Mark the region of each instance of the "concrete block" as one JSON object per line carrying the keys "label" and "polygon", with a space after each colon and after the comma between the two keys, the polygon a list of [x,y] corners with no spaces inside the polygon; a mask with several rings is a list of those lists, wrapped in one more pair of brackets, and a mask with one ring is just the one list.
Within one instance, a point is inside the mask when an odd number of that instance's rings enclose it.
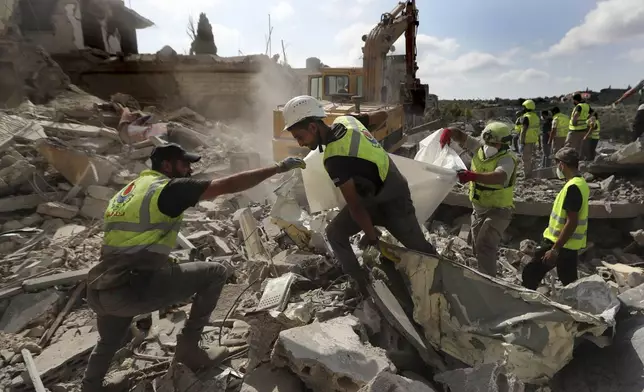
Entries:
{"label": "concrete block", "polygon": [[38,151],[67,181],[73,185],[89,186],[90,185],[105,185],[109,182],[113,172],[116,170],[116,165],[104,158],[66,146],[49,139],[41,139],[35,143]]}
{"label": "concrete block", "polygon": [[307,386],[315,391],[356,391],[365,385],[384,370],[395,371],[395,367],[388,359],[384,350],[363,343],[358,335],[354,330],[359,324],[356,318],[351,316],[333,319],[323,323],[316,323],[280,332],[279,336],[272,354],[272,362],[279,366],[288,366]]}
{"label": "concrete block", "polygon": [[100,136],[100,128],[98,127],[88,125],[65,123],[60,123],[48,121],[41,121],[40,124],[44,129],[47,135],[57,137],[63,139],[69,139],[86,138],[88,137],[95,138]]}
{"label": "concrete block", "polygon": [[108,205],[108,201],[92,198],[94,197],[86,197],[83,202],[83,205],[80,211],[81,215],[88,218],[97,219],[103,219],[106,210]]}
{"label": "concrete block", "polygon": [[79,211],[78,207],[58,202],[48,202],[40,204],[37,208],[37,212],[42,215],[46,215],[63,219],[72,219],[77,215]]}
{"label": "concrete block", "polygon": [[388,371],[384,371],[380,373],[372,380],[368,384],[361,388],[358,392],[381,392],[385,391],[390,392],[436,392],[436,390],[428,385],[422,382],[406,378]]}
{"label": "concrete block", "polygon": [[59,299],[61,295],[54,289],[36,293],[22,294],[12,298],[11,302],[0,320],[0,330],[10,333],[18,333],[23,329],[32,321],[42,316],[53,308]]}
{"label": "concrete block", "polygon": [[6,168],[0,169],[0,178],[9,186],[15,187],[20,185],[32,178],[33,174],[36,170],[36,167],[25,160],[18,160]]}
{"label": "concrete block", "polygon": [[482,391],[491,392],[524,392],[526,386],[512,374],[505,374],[505,369],[503,365],[499,363],[486,363],[473,368],[465,368],[448,371],[439,374],[434,377],[434,380],[443,384],[452,392],[478,392]]}
{"label": "concrete block", "polygon": [[[47,347],[39,356],[35,358],[35,365],[44,384],[49,384],[56,381],[59,375],[59,371],[63,370],[67,366],[78,365],[82,360],[96,344],[98,337],[98,332],[92,332],[83,334],[76,335],[69,339],[63,339]],[[24,384],[30,382],[28,374],[26,372],[12,380],[11,386],[17,389]]]}
{"label": "concrete block", "polygon": [[12,220],[7,222],[2,225],[2,231],[9,231],[23,229],[21,228],[25,227],[20,221],[14,220]]}
{"label": "concrete block", "polygon": [[112,197],[116,194],[116,190],[112,188],[104,186],[95,185],[91,185],[87,187],[87,194],[93,198],[100,200],[106,201],[110,201]]}
{"label": "concrete block", "polygon": [[52,192],[54,193],[46,193],[44,197],[38,194],[34,194],[15,196],[0,198],[0,212],[9,212],[35,208],[42,203],[47,201],[47,199],[58,199],[62,197],[63,193]]}
{"label": "concrete block", "polygon": [[618,298],[623,306],[629,311],[644,311],[644,284],[639,285],[639,286],[629,289],[618,295]]}
{"label": "concrete block", "polygon": [[69,224],[64,226],[57,229],[53,237],[52,238],[52,242],[63,241],[69,238],[77,235],[81,233],[87,229],[85,226],[73,224]]}
{"label": "concrete block", "polygon": [[29,227],[34,226],[40,224],[43,220],[42,216],[36,213],[29,215],[22,219],[20,222],[23,226],[24,227]]}
{"label": "concrete block", "polygon": [[286,369],[275,368],[267,364],[256,368],[245,376],[240,392],[300,392],[304,390],[302,383],[298,378]]}
{"label": "concrete block", "polygon": [[28,279],[22,282],[22,287],[25,291],[30,292],[38,291],[59,285],[66,285],[78,283],[86,278],[90,268],[80,270],[70,271],[60,273],[37,278]]}

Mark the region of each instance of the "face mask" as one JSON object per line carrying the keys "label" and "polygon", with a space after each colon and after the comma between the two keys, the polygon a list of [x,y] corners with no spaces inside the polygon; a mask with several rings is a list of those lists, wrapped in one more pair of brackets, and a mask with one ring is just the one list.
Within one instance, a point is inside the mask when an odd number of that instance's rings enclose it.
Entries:
{"label": "face mask", "polygon": [[484,145],[483,148],[484,154],[486,158],[488,158],[497,154],[498,153],[498,149],[496,147],[487,145]]}
{"label": "face mask", "polygon": [[559,179],[565,179],[565,176],[563,172],[559,166],[557,166],[556,170],[556,174]]}

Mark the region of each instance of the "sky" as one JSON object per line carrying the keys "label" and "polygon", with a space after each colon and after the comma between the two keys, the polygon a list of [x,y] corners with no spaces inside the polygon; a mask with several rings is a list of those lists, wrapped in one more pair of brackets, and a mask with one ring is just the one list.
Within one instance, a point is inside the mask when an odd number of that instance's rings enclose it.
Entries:
{"label": "sky", "polygon": [[[498,97],[511,98],[560,95],[588,88],[596,90],[610,86],[624,88],[638,83],[644,76],[644,0],[543,0],[539,2],[518,2],[514,0],[417,0],[420,24],[417,37],[419,76],[440,99],[464,98],[481,99]],[[154,53],[167,44],[180,53],[186,53],[191,43],[185,29],[191,15],[196,21],[200,12],[206,13],[212,25],[219,56],[265,53],[269,13],[273,27],[271,54],[281,53],[283,41],[287,62],[293,67],[304,67],[306,58],[316,57],[329,66],[361,66],[362,35],[368,33],[379,21],[382,13],[391,11],[398,2],[390,0],[186,0],[124,0],[126,4],[155,23],[154,27],[138,31],[140,53]],[[404,46],[402,39],[394,44],[395,53],[403,54]]]}

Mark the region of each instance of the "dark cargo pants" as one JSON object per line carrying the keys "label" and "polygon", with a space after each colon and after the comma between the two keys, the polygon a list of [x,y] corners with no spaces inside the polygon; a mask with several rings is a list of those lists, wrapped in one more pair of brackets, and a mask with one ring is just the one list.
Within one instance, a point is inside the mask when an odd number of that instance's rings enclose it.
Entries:
{"label": "dark cargo pants", "polygon": [[553,242],[544,238],[537,249],[533,258],[524,268],[522,272],[522,285],[529,289],[536,290],[543,279],[549,271],[556,267],[558,276],[563,285],[565,286],[577,280],[578,278],[577,266],[578,262],[578,251],[564,248],[560,250],[555,262],[553,265],[545,264],[542,260],[546,252],[552,248]]}
{"label": "dark cargo pants", "polygon": [[102,290],[88,289],[87,296],[89,305],[97,314],[97,324],[99,339],[90,356],[83,380],[83,391],[98,391],[115,352],[123,346],[126,334],[134,316],[152,312],[187,299],[196,294],[189,317],[184,328],[184,332],[201,333],[215,307],[227,277],[227,269],[219,263],[197,262],[179,264],[169,262],[157,270],[135,271],[130,273],[129,282],[119,287]]}
{"label": "dark cargo pants", "polygon": [[[375,196],[364,198],[364,204],[371,218],[374,225],[385,227],[391,234],[407,248],[429,254],[436,254],[434,247],[426,240],[415,215],[415,209],[413,205],[409,188],[407,181],[390,159],[390,167],[389,172],[380,192]],[[327,227],[326,234],[335,256],[341,264],[344,272],[350,275],[361,285],[366,284],[366,275],[361,267],[349,241],[350,237],[361,231],[360,227],[353,219],[346,205]]]}

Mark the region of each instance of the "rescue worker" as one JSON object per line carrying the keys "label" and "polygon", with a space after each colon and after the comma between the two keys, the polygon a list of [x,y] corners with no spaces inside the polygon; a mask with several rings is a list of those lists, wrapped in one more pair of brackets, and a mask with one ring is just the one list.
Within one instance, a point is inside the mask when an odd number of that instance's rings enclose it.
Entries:
{"label": "rescue worker", "polygon": [[442,132],[440,143],[444,146],[455,140],[459,145],[473,154],[471,170],[462,171],[458,173],[459,181],[463,183],[470,183],[469,197],[473,207],[471,219],[471,232],[473,249],[477,259],[479,271],[492,276],[496,276],[496,269],[497,251],[504,232],[510,224],[514,207],[513,199],[517,170],[517,156],[511,152],[509,146],[512,138],[510,127],[502,122],[492,122],[485,127],[481,135],[481,139],[474,138],[457,129],[451,128],[445,128]]}
{"label": "rescue worker", "polygon": [[577,272],[578,252],[586,246],[586,237],[588,225],[588,215],[589,187],[578,171],[579,155],[575,149],[565,146],[554,155],[557,163],[557,176],[567,182],[557,196],[553,205],[548,227],[544,230],[542,242],[536,251],[533,260],[526,265],[522,273],[523,286],[530,289],[536,290],[539,284],[548,271],[556,266],[558,276],[564,286],[577,280]]}
{"label": "rescue worker", "polygon": [[618,99],[613,103],[613,107],[621,103],[626,99],[630,97],[636,93],[638,93],[639,97],[638,106],[632,125],[633,131],[633,141],[634,141],[641,137],[644,132],[644,78],[634,87],[627,91]]}
{"label": "rescue worker", "polygon": [[560,112],[560,109],[556,106],[551,109],[553,117],[552,118],[552,126],[550,134],[550,143],[552,146],[551,153],[554,155],[560,149],[564,146],[565,142],[568,132],[569,124],[570,120],[568,116]]}
{"label": "rescue worker", "polygon": [[588,120],[591,109],[590,105],[583,100],[580,93],[573,94],[573,103],[575,106],[570,117],[569,130],[565,143],[566,147],[574,148],[581,157],[582,153],[583,143],[583,138],[588,129]]}
{"label": "rescue worker", "polygon": [[533,100],[525,100],[522,105],[524,108],[524,112],[522,118],[522,128],[520,136],[519,144],[523,162],[525,178],[531,178],[533,165],[532,161],[536,143],[538,143],[540,122],[539,117],[535,111],[536,106]]}
{"label": "rescue worker", "polygon": [[548,167],[550,163],[551,146],[550,141],[550,134],[552,126],[552,118],[548,110],[542,110],[541,113],[541,131],[539,139],[539,148],[542,154],[541,165],[540,167],[543,168]]}
{"label": "rescue worker", "polygon": [[415,211],[407,181],[386,152],[363,124],[351,116],[338,116],[330,127],[323,122],[326,114],[320,102],[313,97],[304,95],[292,98],[284,107],[283,112],[286,130],[290,131],[300,146],[323,152],[324,167],[335,185],[339,188],[347,204],[327,226],[326,233],[330,245],[343,270],[355,280],[361,293],[368,295],[368,277],[361,267],[352,249],[349,238],[362,230],[368,246],[379,249],[379,232],[375,229],[376,225],[384,227],[407,248],[429,254],[436,254],[435,249],[425,238],[415,215]]}
{"label": "rescue worker", "polygon": [[590,161],[594,161],[596,154],[596,150],[600,139],[600,135],[601,125],[598,117],[599,117],[597,112],[593,111],[588,121],[589,127],[588,131],[584,137],[585,150],[585,158]]}
{"label": "rescue worker", "polygon": [[306,166],[302,159],[290,157],[271,167],[251,170],[215,180],[197,180],[189,178],[192,172],[191,164],[199,161],[201,156],[186,151],[176,143],[155,147],[150,157],[153,168],[144,171],[111,199],[104,215],[104,239],[99,263],[89,271],[87,282],[87,301],[97,315],[98,341],[90,356],[82,384],[82,392],[104,391],[103,380],[113,356],[122,345],[133,317],[163,308],[196,295],[192,305],[190,315],[177,339],[175,359],[193,370],[219,363],[227,353],[225,348],[216,347],[208,349],[199,348],[201,333],[217,303],[220,293],[229,273],[222,264],[211,262],[193,262],[178,264],[171,259],[170,253],[175,247],[184,211],[201,200],[213,199],[220,195],[238,192],[252,188],[273,175]]}
{"label": "rescue worker", "polygon": [[523,111],[516,111],[515,114],[515,118],[514,131],[512,143],[513,150],[516,152],[519,152],[519,148],[518,143],[519,139],[522,129],[522,119]]}

